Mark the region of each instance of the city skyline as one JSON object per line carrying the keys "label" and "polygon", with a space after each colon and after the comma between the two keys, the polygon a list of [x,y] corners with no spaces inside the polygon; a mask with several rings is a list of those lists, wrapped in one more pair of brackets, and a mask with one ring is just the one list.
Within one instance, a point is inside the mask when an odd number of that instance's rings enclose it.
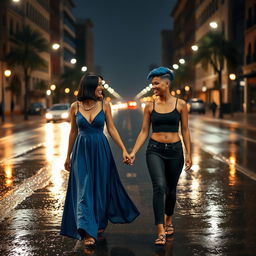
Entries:
{"label": "city skyline", "polygon": [[171,11],[177,1],[160,0],[157,5],[154,1],[147,1],[146,5],[142,2],[132,1],[121,3],[116,0],[109,1],[107,6],[103,0],[89,1],[75,0],[76,8],[74,8],[74,15],[78,18],[90,18],[94,25],[93,31],[94,35],[94,59],[95,65],[101,66],[102,70],[102,74],[115,90],[122,96],[126,98],[133,98],[147,83],[146,76],[149,70],[149,66],[153,64],[157,65],[161,65],[161,29],[172,29],[172,20],[170,15]]}

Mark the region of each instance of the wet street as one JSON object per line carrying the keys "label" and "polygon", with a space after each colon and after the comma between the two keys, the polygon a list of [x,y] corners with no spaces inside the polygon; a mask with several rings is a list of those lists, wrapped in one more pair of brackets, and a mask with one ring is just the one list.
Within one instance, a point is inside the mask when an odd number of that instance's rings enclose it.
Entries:
{"label": "wet street", "polygon": [[[177,189],[177,201],[174,219],[175,234],[169,238],[165,247],[157,247],[153,244],[156,234],[153,217],[152,200],[152,188],[145,160],[146,142],[136,157],[134,166],[127,166],[122,163],[120,150],[108,136],[112,151],[116,161],[120,176],[127,191],[142,214],[132,224],[118,225],[110,224],[94,250],[87,250],[80,241],[60,236],[59,231],[68,177],[69,173],[63,169],[68,144],[69,123],[47,123],[40,121],[24,126],[20,125],[16,127],[11,126],[1,130],[0,149],[0,256],[69,255],[130,256],[203,256],[220,255],[251,256],[256,255],[256,216],[255,212],[256,198],[256,160],[255,156],[256,148],[256,129],[237,126],[233,124],[209,121],[198,115],[191,115],[190,120],[190,126],[192,141],[192,158],[193,164],[191,173],[182,172]],[[143,113],[139,110],[123,110],[114,112],[114,121],[129,152],[132,148],[139,132]]]}

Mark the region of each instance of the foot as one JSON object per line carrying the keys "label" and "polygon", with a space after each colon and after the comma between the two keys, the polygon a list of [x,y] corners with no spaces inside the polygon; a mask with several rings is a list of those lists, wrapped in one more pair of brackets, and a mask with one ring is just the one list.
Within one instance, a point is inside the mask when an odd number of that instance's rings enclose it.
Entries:
{"label": "foot", "polygon": [[174,231],[173,225],[171,224],[166,224],[165,226],[164,224],[165,230],[166,237],[167,236],[173,235]]}
{"label": "foot", "polygon": [[87,247],[94,247],[96,243],[96,240],[92,237],[86,237],[84,240],[84,245]]}
{"label": "foot", "polygon": [[166,241],[166,235],[164,234],[159,234],[157,239],[155,241],[155,245],[165,245]]}

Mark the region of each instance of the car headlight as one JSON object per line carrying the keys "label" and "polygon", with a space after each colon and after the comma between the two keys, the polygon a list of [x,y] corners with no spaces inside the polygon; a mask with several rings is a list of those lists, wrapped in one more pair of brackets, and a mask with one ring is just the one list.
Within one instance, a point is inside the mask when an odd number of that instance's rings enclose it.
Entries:
{"label": "car headlight", "polygon": [[51,113],[46,113],[45,117],[46,115],[46,119],[52,119],[52,117],[53,117]]}
{"label": "car headlight", "polygon": [[61,118],[63,118],[64,119],[69,117],[69,114],[66,112],[61,114]]}

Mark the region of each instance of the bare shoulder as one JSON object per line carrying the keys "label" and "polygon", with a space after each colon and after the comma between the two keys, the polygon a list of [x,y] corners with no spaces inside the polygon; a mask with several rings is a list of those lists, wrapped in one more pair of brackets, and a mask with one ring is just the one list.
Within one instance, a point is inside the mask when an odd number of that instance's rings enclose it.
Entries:
{"label": "bare shoulder", "polygon": [[153,101],[148,101],[150,102],[146,102],[145,108],[145,112],[147,112],[151,113],[153,109]]}
{"label": "bare shoulder", "polygon": [[78,101],[76,101],[72,103],[70,107],[70,111],[75,112],[76,112]]}
{"label": "bare shoulder", "polygon": [[178,99],[177,106],[177,108],[180,112],[186,108],[187,108],[187,104],[186,101],[185,101],[182,99]]}

